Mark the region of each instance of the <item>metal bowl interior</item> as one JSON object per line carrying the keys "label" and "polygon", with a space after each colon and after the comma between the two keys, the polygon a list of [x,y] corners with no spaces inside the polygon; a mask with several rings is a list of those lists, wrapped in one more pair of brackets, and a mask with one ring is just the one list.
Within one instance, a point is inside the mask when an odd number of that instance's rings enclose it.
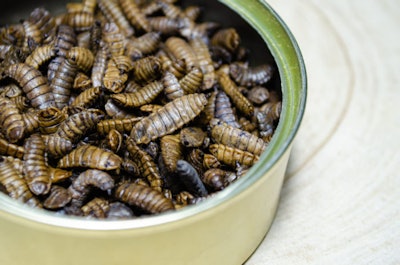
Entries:
{"label": "metal bowl interior", "polygon": [[[202,19],[220,22],[223,26],[234,26],[242,37],[243,46],[250,48],[252,62],[256,64],[265,62],[274,63],[280,72],[270,84],[281,91],[283,98],[283,106],[279,124],[271,142],[257,164],[252,167],[248,174],[214,196],[197,205],[188,206],[180,210],[147,217],[128,220],[92,220],[69,216],[61,216],[44,210],[32,209],[0,193],[0,228],[11,238],[17,230],[35,231],[8,240],[0,239],[1,248],[16,254],[17,241],[34,235],[47,234],[41,239],[48,242],[65,240],[69,244],[78,238],[86,240],[89,245],[93,239],[102,240],[109,238],[128,242],[136,237],[162,241],[173,238],[174,235],[160,238],[148,236],[157,233],[164,234],[184,229],[186,233],[190,233],[210,218],[223,216],[223,211],[235,206],[235,202],[240,201],[250,194],[259,190],[258,185],[265,185],[269,178],[274,185],[273,204],[267,208],[271,211],[262,223],[263,227],[253,241],[233,262],[243,262],[254,250],[268,230],[274,216],[291,146],[301,122],[304,113],[306,98],[306,72],[301,53],[294,38],[283,21],[266,2],[259,0],[242,1],[238,0],[202,1],[194,0],[184,0],[185,5],[194,4],[204,6],[206,11]],[[67,1],[48,2],[49,1],[19,1],[15,6],[11,3],[1,11],[4,15],[0,19],[2,25],[16,22],[27,17],[34,7],[42,6],[55,13],[62,12]],[[160,261],[169,257],[172,264],[188,264],[186,259],[191,257],[194,264],[202,264],[203,258],[193,259],[193,254],[183,255],[175,253],[181,263],[173,263],[174,257],[161,255]],[[235,233],[228,224],[225,232],[220,226],[209,227],[206,235],[212,243],[215,236],[221,237],[221,231],[213,231],[221,228],[223,233]],[[217,262],[229,260],[222,257],[214,258],[210,256],[208,264],[222,264]],[[95,262],[86,261],[86,264],[105,264],[111,260],[125,261],[114,258]],[[261,206],[269,202],[260,202],[246,207],[259,207],[259,211],[266,210]],[[110,244],[102,244],[105,251],[115,241],[109,240]],[[56,257],[47,259],[45,264],[56,261]],[[226,251],[237,251],[226,244]],[[153,242],[143,242],[149,249]],[[138,263],[146,261],[148,258],[138,258]],[[23,258],[13,257],[22,262],[14,264],[23,264]],[[66,258],[65,264],[72,264],[70,259]],[[167,249],[169,242],[162,242]],[[229,222],[229,219],[221,219],[221,222]],[[236,212],[237,216],[247,213]],[[67,235],[73,238],[68,242]],[[187,252],[196,253],[195,249]],[[155,258],[153,264],[158,264]],[[0,261],[5,258],[0,256]],[[274,174],[279,176],[275,179]]]}

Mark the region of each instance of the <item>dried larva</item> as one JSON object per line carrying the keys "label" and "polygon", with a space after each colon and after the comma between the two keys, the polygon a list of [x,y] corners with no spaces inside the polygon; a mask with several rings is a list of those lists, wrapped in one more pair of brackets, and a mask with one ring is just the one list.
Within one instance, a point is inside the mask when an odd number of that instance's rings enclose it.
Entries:
{"label": "dried larva", "polygon": [[108,48],[105,43],[105,42],[100,41],[99,47],[97,52],[94,57],[93,68],[92,66],[91,77],[92,85],[95,87],[101,87],[103,84],[103,79],[105,71],[106,71],[108,59]]}
{"label": "dried larva", "polygon": [[153,81],[157,79],[161,76],[161,68],[162,70],[161,61],[157,58],[159,57],[152,56],[149,56],[142,58],[134,62],[132,71],[133,71],[134,80],[138,82],[140,84],[145,84]]}
{"label": "dried larva", "polygon": [[235,115],[229,98],[225,92],[223,91],[218,91],[215,101],[215,108],[214,117],[221,120],[226,123],[233,127],[238,128],[240,128],[240,126]]}
{"label": "dried larva", "polygon": [[259,110],[260,111],[264,112],[267,116],[267,119],[271,121],[272,122],[278,120],[280,117],[281,112],[282,108],[282,102],[280,101],[276,101],[278,102],[269,102],[261,106]]}
{"label": "dried larva", "polygon": [[125,37],[118,26],[118,25],[112,22],[108,22],[103,25],[102,30],[102,39],[108,48],[108,50],[111,56],[116,56],[123,55],[124,51]]}
{"label": "dried larva", "polygon": [[259,132],[260,136],[265,142],[269,142],[271,136],[273,135],[274,131],[274,127],[275,127],[272,120],[270,119],[266,113],[267,112],[259,111],[256,114],[256,118]]}
{"label": "dried larva", "polygon": [[191,164],[184,160],[179,160],[177,161],[176,170],[178,175],[184,184],[187,190],[194,195],[202,197],[207,195],[209,193],[200,178],[198,173],[194,167]]}
{"label": "dried larva", "polygon": [[118,153],[121,148],[123,141],[123,137],[121,133],[117,130],[115,129],[113,129],[109,131],[106,137],[106,142],[109,149],[115,153]]}
{"label": "dried larva", "polygon": [[24,30],[24,42],[22,46],[22,47],[30,50],[31,51],[33,50],[40,45],[43,39],[42,33],[41,32],[37,26],[37,25],[28,20],[23,20],[22,23]]}
{"label": "dried larva", "polygon": [[48,167],[46,163],[45,152],[45,146],[44,142],[42,138],[39,134],[33,134],[25,140],[24,145],[25,152],[23,157],[24,163],[24,174],[28,184],[29,188],[35,195],[39,195],[46,194],[50,191],[51,185],[51,179],[48,171]]}
{"label": "dried larva", "polygon": [[245,116],[249,117],[253,115],[254,111],[254,107],[252,103],[241,93],[234,81],[230,79],[229,75],[228,75],[224,73],[219,73],[218,78],[218,82],[220,85],[223,91],[229,96],[233,103],[239,111],[241,111]]}
{"label": "dried larva", "polygon": [[134,118],[118,119],[107,119],[99,121],[96,126],[97,126],[97,130],[100,134],[104,135],[109,133],[110,131],[115,129],[121,133],[129,133],[132,129],[135,123],[136,123],[143,118],[141,117]]}
{"label": "dried larva", "polygon": [[260,86],[253,86],[248,92],[247,97],[251,102],[255,104],[260,105],[264,103],[268,100],[269,96],[269,91],[266,87]]}
{"label": "dried larva", "polygon": [[171,200],[166,198],[161,192],[154,189],[150,187],[134,183],[125,183],[119,186],[118,186],[115,193],[115,197],[119,200],[126,203],[140,208],[150,213],[155,214],[172,210],[174,210],[174,206]]}
{"label": "dried larva", "polygon": [[215,156],[216,156],[219,161],[227,165],[234,166],[235,166],[238,161],[239,163],[247,166],[251,166],[258,161],[259,157],[259,156],[255,155],[252,153],[235,148],[231,147],[221,144],[213,144],[209,146],[209,151]]}
{"label": "dried larva", "polygon": [[207,43],[204,42],[202,38],[194,38],[189,41],[189,43],[193,50],[196,56],[197,60],[197,64],[201,70],[203,74],[203,79],[202,88],[203,90],[210,89],[214,84],[216,80],[216,76],[214,67],[212,59],[208,48]]}
{"label": "dried larva", "polygon": [[117,201],[109,204],[109,209],[107,213],[107,218],[110,219],[128,219],[134,217],[134,214],[132,210],[128,206],[123,203]]}
{"label": "dried larva", "polygon": [[162,55],[158,55],[158,59],[159,58],[161,62],[162,68],[164,71],[168,71],[170,72],[179,79],[180,79],[185,76],[187,72],[186,69],[186,64],[184,59],[180,59],[170,58],[166,55],[160,54]]}
{"label": "dried larva", "polygon": [[41,202],[33,195],[25,181],[23,175],[13,167],[13,164],[5,159],[4,157],[0,156],[0,181],[1,185],[5,187],[5,190],[10,197],[17,200],[22,202],[30,206],[35,207],[41,208],[42,206]]}
{"label": "dried larva", "polygon": [[191,204],[190,201],[194,199],[195,197],[194,195],[187,191],[182,191],[177,194],[176,193],[175,199],[176,205],[175,204],[176,209],[178,205],[178,208]]}
{"label": "dried larva", "polygon": [[95,127],[98,122],[105,116],[100,110],[96,109],[87,109],[77,113],[69,117],[62,122],[55,133],[57,135],[73,142],[77,142],[87,131]]}
{"label": "dried larva", "polygon": [[54,48],[57,49],[57,55],[63,57],[65,57],[69,49],[77,45],[77,38],[76,34],[74,30],[71,26],[65,24],[61,24],[57,26],[57,29],[56,36],[54,44]]}
{"label": "dried larva", "polygon": [[140,120],[133,128],[130,135],[138,144],[143,143],[147,143],[164,135],[169,134],[180,128],[192,120],[203,110],[204,106],[207,102],[207,100],[204,94],[189,94],[176,99],[168,103],[161,109]]}
{"label": "dried larva", "polygon": [[203,161],[203,167],[206,169],[214,168],[218,168],[222,165],[221,164],[215,156],[210,154],[204,154]]}
{"label": "dried larva", "polygon": [[52,185],[50,192],[48,196],[44,201],[43,206],[48,209],[56,209],[61,208],[68,204],[71,200],[71,195],[66,188],[56,185]]}
{"label": "dried larva", "polygon": [[112,59],[115,63],[117,68],[122,72],[120,73],[128,73],[133,67],[133,63],[132,59],[128,56],[124,55],[116,55],[118,56],[113,56]]}
{"label": "dried larva", "polygon": [[89,72],[92,68],[94,61],[94,56],[92,52],[88,48],[80,47],[72,47],[67,53],[66,58],[69,60],[73,61],[81,71],[86,72],[84,73]]}
{"label": "dried larva", "polygon": [[92,145],[89,144],[80,146],[73,150],[68,154],[63,157],[58,161],[57,166],[60,168],[64,168],[83,167],[101,170],[112,170],[119,169],[122,162],[122,158],[115,154]]}
{"label": "dried larva", "polygon": [[94,14],[97,6],[97,0],[82,0],[82,12],[86,12]]}
{"label": "dried larva", "polygon": [[110,204],[108,200],[103,198],[100,198],[96,197],[91,200],[81,207],[82,212],[84,216],[92,217],[101,219],[102,218],[106,218],[108,214],[108,212],[110,208]]}
{"label": "dried larva", "polygon": [[244,151],[250,152],[256,155],[260,156],[267,146],[267,144],[261,138],[257,137],[246,131],[231,126],[216,119],[210,121],[211,131],[210,129],[212,140],[217,143],[222,144],[243,150]]}
{"label": "dried larva", "polygon": [[186,94],[190,94],[198,92],[202,89],[203,79],[204,76],[202,72],[199,67],[194,66],[192,69],[179,80],[179,83],[181,87]]}
{"label": "dried larva", "polygon": [[166,168],[169,172],[175,172],[176,170],[176,164],[178,160],[183,158],[183,147],[181,144],[179,134],[174,134],[176,135],[166,135],[160,138],[161,155],[163,160]]}
{"label": "dried larva", "polygon": [[55,107],[48,107],[50,108],[43,109],[38,112],[37,117],[39,124],[39,131],[43,134],[50,134],[56,132],[58,127],[67,117],[67,115],[59,109]]}
{"label": "dried larva", "polygon": [[45,134],[41,135],[46,147],[46,152],[53,158],[58,158],[63,156],[70,152],[74,147],[74,145],[72,141],[63,137],[58,136],[54,134]]}
{"label": "dried larva", "polygon": [[70,106],[75,106],[79,107],[88,108],[92,106],[95,101],[99,98],[102,93],[102,91],[101,87],[90,87],[81,92],[71,103]]}
{"label": "dried larva", "polygon": [[140,106],[140,111],[145,112],[155,112],[164,106],[156,104],[155,104],[148,104]]}
{"label": "dried larva", "polygon": [[77,10],[78,11],[73,11],[65,13],[62,20],[63,24],[69,25],[77,31],[86,31],[90,29],[94,22],[95,17],[94,19],[93,13]]}
{"label": "dried larva", "polygon": [[35,132],[39,127],[40,126],[39,123],[37,116],[38,111],[31,111],[23,113],[21,115],[25,125],[25,135],[28,135]]}
{"label": "dried larva", "polygon": [[139,50],[142,55],[148,55],[152,54],[157,51],[162,40],[160,32],[152,31],[150,31],[138,37],[133,39],[133,38],[126,39],[126,49],[135,49]]}
{"label": "dried larva", "polygon": [[161,191],[163,185],[163,181],[158,170],[158,168],[152,157],[138,146],[136,144],[133,139],[129,138],[126,141],[126,147],[130,155],[130,159],[134,161],[138,164],[140,173],[142,177],[146,179],[152,188]]}
{"label": "dried larva", "polygon": [[55,102],[53,92],[50,86],[48,85],[47,80],[39,70],[25,63],[17,63],[8,66],[4,71],[6,76],[15,79],[19,83],[27,97],[30,101],[33,108],[44,109],[55,105]]}
{"label": "dried larva", "polygon": [[0,120],[1,132],[10,143],[16,143],[24,137],[25,133],[25,126],[22,115],[17,107],[14,102],[9,99],[0,97],[0,109],[2,110],[0,114]]}
{"label": "dried larva", "polygon": [[111,95],[110,98],[120,105],[126,107],[132,108],[135,107],[139,107],[146,104],[150,103],[163,91],[164,87],[162,82],[158,81],[154,81],[146,85],[142,88],[135,92],[129,93],[120,93]]}
{"label": "dried larva", "polygon": [[139,31],[149,32],[151,31],[151,27],[149,23],[145,14],[141,12],[140,8],[139,7],[134,1],[128,0],[118,0],[119,3],[123,12],[127,19],[136,30]]}
{"label": "dried larva", "polygon": [[42,34],[43,38],[43,44],[46,45],[52,42],[53,38],[54,39],[56,27],[55,19],[54,18],[49,11],[42,7],[38,7],[33,10],[30,14],[29,18],[28,19],[31,23],[35,24]]}
{"label": "dried larva", "polygon": [[99,0],[98,1],[98,6],[101,11],[107,19],[107,20],[116,24],[126,38],[127,37],[134,35],[134,31],[133,27],[131,27],[130,23],[124,14],[118,2],[119,1]]}
{"label": "dried larva", "polygon": [[140,169],[138,164],[140,163],[133,161],[132,160],[128,158],[124,158],[124,159],[121,165],[123,170],[127,173],[131,175],[129,176],[136,177],[140,177]]}
{"label": "dried larva", "polygon": [[178,78],[170,72],[169,71],[165,71],[162,77],[162,83],[164,87],[164,93],[167,99],[172,100],[173,100],[182,96],[186,93],[185,92],[180,85]]}
{"label": "dried larva", "polygon": [[53,44],[47,44],[45,45],[39,46],[34,50],[32,52],[26,59],[25,62],[28,65],[37,69],[44,64],[49,61],[54,57],[56,56],[56,51],[57,51]]}
{"label": "dried larva", "polygon": [[185,27],[185,21],[180,18],[171,18],[164,16],[152,16],[147,19],[152,30],[160,33],[165,36],[170,36],[179,33],[180,30]]}
{"label": "dried larva", "polygon": [[109,116],[115,119],[125,119],[136,118],[136,115],[132,114],[132,112],[128,109],[121,106],[116,103],[111,99],[108,99],[104,107],[107,114]]}
{"label": "dried larva", "polygon": [[69,194],[70,192],[72,198],[71,203],[74,205],[81,206],[88,195],[92,187],[95,187],[103,191],[111,192],[114,186],[114,180],[112,176],[106,172],[96,169],[88,169],[80,173],[78,177],[72,181],[71,185],[68,188]]}
{"label": "dried larva", "polygon": [[68,179],[72,176],[73,172],[71,171],[66,170],[58,168],[53,168],[55,167],[48,166],[48,169],[52,184],[64,181],[64,180]]}
{"label": "dried larva", "polygon": [[232,63],[229,67],[230,75],[235,82],[240,85],[245,86],[251,87],[266,84],[272,77],[274,72],[274,68],[269,64],[265,64],[252,67],[237,63]]}
{"label": "dried larva", "polygon": [[190,150],[186,156],[186,160],[195,168],[199,175],[203,174],[204,170],[203,163],[205,154],[203,150],[199,148],[194,148]]}
{"label": "dried larva", "polygon": [[82,72],[83,71],[78,71],[78,72],[75,77],[72,88],[75,90],[79,91],[83,91],[90,88],[93,88],[91,79],[87,74]]}
{"label": "dried larva", "polygon": [[180,17],[182,13],[182,9],[181,8],[177,6],[166,2],[160,1],[159,4],[161,8],[162,11],[166,17],[175,18]]}
{"label": "dried larva", "polygon": [[201,147],[203,144],[207,136],[206,132],[204,132],[201,128],[197,127],[186,127],[181,129],[180,134],[180,140],[183,145],[184,146],[189,148],[196,147]]}
{"label": "dried larva", "polygon": [[225,188],[225,177],[227,173],[225,170],[218,168],[212,168],[210,169],[209,169],[205,172],[204,173],[201,178],[204,183],[208,186],[217,191]]}
{"label": "dried larva", "polygon": [[239,46],[241,42],[241,40],[240,36],[236,30],[235,28],[224,28],[220,29],[212,36],[211,40],[211,44],[217,46],[221,46],[229,51],[229,52],[234,53],[235,51]]}
{"label": "dried larva", "polygon": [[128,75],[127,74],[122,72],[118,69],[117,65],[113,59],[110,59],[107,64],[107,66],[104,73],[103,80],[103,84],[106,89],[110,92],[115,93],[120,93],[124,88],[125,83],[128,79]]}
{"label": "dried larva", "polygon": [[11,156],[15,157],[16,158],[23,159],[24,153],[24,148],[21,146],[14,144],[8,142],[7,140],[0,138],[0,155]]}
{"label": "dried larva", "polygon": [[179,60],[183,59],[185,62],[186,66],[186,70],[189,71],[194,66],[198,66],[197,61],[197,57],[195,53],[190,45],[185,39],[175,36],[170,36],[165,42],[165,46],[167,50],[167,52],[171,53],[173,57]]}

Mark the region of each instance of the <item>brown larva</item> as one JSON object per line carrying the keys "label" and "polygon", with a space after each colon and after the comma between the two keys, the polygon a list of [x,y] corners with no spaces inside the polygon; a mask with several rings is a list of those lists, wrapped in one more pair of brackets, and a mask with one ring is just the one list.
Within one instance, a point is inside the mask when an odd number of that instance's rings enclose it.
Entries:
{"label": "brown larva", "polygon": [[195,53],[189,43],[184,39],[180,37],[174,36],[170,36],[165,42],[165,46],[167,50],[167,52],[172,54],[173,58],[175,58],[179,60],[181,59],[185,60],[186,66],[187,71],[188,71],[194,66],[198,66],[197,61],[197,57]]}
{"label": "brown larva", "polygon": [[143,143],[148,143],[152,140],[173,132],[192,120],[203,110],[204,106],[207,102],[207,100],[204,94],[189,94],[176,99],[168,103],[162,108],[137,122],[131,132],[131,136],[138,144]]}
{"label": "brown larva", "polygon": [[168,71],[164,71],[164,73],[162,77],[162,81],[164,88],[164,93],[168,100],[173,100],[182,96],[186,93],[185,92],[180,85],[178,78],[170,72]]}
{"label": "brown larva", "polygon": [[125,15],[124,15],[118,2],[119,1],[99,0],[98,1],[98,6],[101,12],[102,12],[109,22],[112,22],[116,24],[121,31],[125,37],[129,37],[133,35],[134,34],[134,30],[131,26]]}
{"label": "brown larva", "polygon": [[179,159],[182,159],[183,155],[183,147],[181,144],[179,134],[174,134],[176,135],[166,135],[160,138],[161,155],[163,160],[166,168],[169,172],[175,172],[176,170],[176,164]]}
{"label": "brown larva", "polygon": [[119,200],[128,204],[141,208],[147,212],[155,214],[167,211],[174,210],[174,206],[171,200],[166,198],[161,192],[154,189],[150,187],[134,183],[125,183],[119,186],[118,186],[115,193],[115,197]]}
{"label": "brown larva", "polygon": [[55,167],[48,166],[48,169],[52,184],[56,183],[61,182],[71,177],[73,173],[72,171],[62,169],[58,168],[53,168]]}
{"label": "brown larva", "polygon": [[58,127],[67,117],[68,116],[59,109],[55,107],[49,107],[38,112],[37,117],[39,124],[39,131],[43,134],[50,134],[56,132]]}
{"label": "brown larva", "polygon": [[94,56],[92,52],[87,48],[81,47],[72,47],[67,53],[66,58],[74,62],[80,70],[86,73],[90,71],[92,68],[94,61]]}
{"label": "brown larva", "polygon": [[144,55],[149,55],[155,52],[159,47],[160,42],[161,44],[161,36],[160,32],[152,31],[144,34],[136,38],[132,39],[133,38],[126,39],[126,49],[133,48],[138,50]]}
{"label": "brown larva", "polygon": [[180,140],[183,145],[184,146],[189,148],[196,147],[201,147],[204,143],[206,139],[207,135],[201,128],[197,127],[186,127],[181,129],[180,134]]}
{"label": "brown larva", "polygon": [[57,51],[53,44],[47,44],[45,45],[39,46],[34,50],[33,50],[31,54],[26,58],[25,63],[37,69],[52,58],[56,56],[56,51]]}
{"label": "brown larva", "polygon": [[104,135],[109,133],[110,131],[115,129],[121,133],[129,133],[132,129],[135,123],[137,123],[143,117],[137,117],[139,118],[134,117],[136,118],[115,119],[117,118],[112,119],[108,119],[99,121],[97,124],[97,130],[100,134]]}
{"label": "brown larva", "polygon": [[105,71],[106,71],[108,59],[108,49],[105,43],[106,42],[100,41],[99,47],[97,52],[94,57],[93,68],[92,66],[91,77],[92,85],[95,87],[101,87],[103,84],[103,79]]}
{"label": "brown larva", "polygon": [[46,146],[42,138],[39,134],[33,134],[25,140],[24,145],[25,152],[23,157],[24,163],[24,174],[28,184],[29,188],[35,195],[39,195],[46,194],[50,191],[51,185],[51,180],[46,162],[45,154],[45,150]]}
{"label": "brown larva", "polygon": [[0,122],[1,132],[10,143],[16,143],[24,137],[25,133],[25,124],[22,116],[19,110],[13,101],[7,98],[0,97],[0,109],[2,110],[0,114]]}
{"label": "brown larva", "polygon": [[102,91],[101,87],[90,87],[81,92],[71,103],[70,106],[75,106],[87,108],[91,107],[95,101],[99,98],[102,93]]}
{"label": "brown larva", "polygon": [[151,27],[149,23],[145,14],[141,12],[140,8],[137,5],[134,1],[126,0],[120,0],[118,1],[121,7],[122,11],[128,20],[134,27],[136,30],[140,31],[149,32],[151,31]]}
{"label": "brown larva", "polygon": [[131,107],[129,108],[138,107],[150,103],[159,95],[164,88],[163,84],[159,81],[155,81],[146,85],[142,88],[135,92],[129,93],[124,93],[114,94],[109,97],[120,105],[126,107]]}
{"label": "brown larva", "polygon": [[54,158],[58,158],[63,156],[70,152],[74,147],[74,145],[72,141],[63,137],[59,136],[55,134],[41,134],[42,137],[46,147],[46,152]]}
{"label": "brown larva", "polygon": [[24,153],[24,148],[21,146],[14,144],[8,142],[7,140],[0,138],[0,155],[11,156],[15,157],[16,158],[23,159]]}
{"label": "brown larva", "polygon": [[214,85],[216,78],[215,70],[214,67],[212,59],[207,44],[202,38],[194,38],[189,41],[189,43],[193,50],[196,56],[197,60],[197,64],[200,68],[204,76],[203,77],[202,89],[205,90],[210,88]]}
{"label": "brown larva", "polygon": [[69,12],[65,13],[62,20],[63,24],[69,25],[77,31],[86,31],[90,29],[94,22],[95,17],[94,19],[93,13],[91,13],[83,11],[71,11],[73,12]]}
{"label": "brown larva", "polygon": [[53,185],[48,196],[43,202],[43,206],[48,209],[56,209],[61,208],[68,204],[71,200],[71,195],[66,188],[57,185]]}
{"label": "brown larva", "polygon": [[43,44],[48,44],[52,42],[55,36],[56,24],[54,17],[52,16],[50,12],[42,7],[38,7],[33,10],[30,14],[29,18],[28,19],[31,23],[35,24],[42,34],[43,38]]}
{"label": "brown larva", "polygon": [[157,56],[160,59],[163,71],[168,71],[170,72],[179,79],[186,75],[187,71],[186,70],[186,64],[184,59],[180,59],[170,58],[166,55],[165,54],[161,54]]}
{"label": "brown larva", "polygon": [[83,167],[96,169],[101,170],[115,170],[120,168],[122,161],[121,157],[111,152],[102,149],[92,145],[87,144],[80,146],[73,150],[68,154],[63,157],[58,161],[57,166],[61,168],[66,168]]}
{"label": "brown larva", "polygon": [[104,75],[102,79],[103,79],[103,84],[106,89],[110,92],[115,93],[120,93],[124,88],[125,83],[128,79],[128,75],[127,74],[122,72],[118,69],[117,65],[113,59],[109,59],[107,63],[107,67],[105,69]]}
{"label": "brown larva", "polygon": [[231,147],[221,144],[213,144],[209,146],[209,151],[221,162],[227,165],[234,166],[232,167],[236,166],[236,162],[247,166],[251,166],[258,161],[259,157],[259,156],[255,155],[252,153],[238,149],[238,148]]}
{"label": "brown larva", "polygon": [[33,108],[44,109],[55,105],[55,102],[53,92],[50,86],[48,85],[47,80],[40,71],[29,65],[24,63],[16,63],[8,66],[5,70],[5,75],[10,77],[14,79],[19,83],[27,97],[30,101]]}
{"label": "brown larva", "polygon": [[104,107],[107,114],[109,116],[115,119],[125,119],[136,118],[136,114],[135,116],[130,110],[119,105],[114,101],[112,99],[108,99]]}
{"label": "brown larva", "polygon": [[175,34],[179,32],[180,29],[184,28],[185,24],[184,20],[180,18],[171,18],[164,16],[150,16],[152,17],[148,17],[148,21],[153,31],[159,32],[163,35],[166,36],[170,36]]}
{"label": "brown larva", "polygon": [[218,91],[216,96],[215,103],[215,108],[214,117],[221,120],[226,123],[233,127],[238,128],[240,127],[235,114],[231,105],[230,99],[224,91]]}
{"label": "brown larva", "polygon": [[117,130],[113,129],[109,131],[106,137],[106,142],[108,147],[112,152],[117,153],[118,153],[121,148],[123,141],[123,137],[121,133]]}
{"label": "brown larva", "polygon": [[134,80],[141,84],[145,84],[153,81],[157,79],[161,76],[161,68],[162,70],[161,61],[157,58],[159,57],[152,56],[149,56],[142,58],[134,62],[133,69],[132,68]]}
{"label": "brown larva", "polygon": [[102,30],[102,40],[107,46],[111,55],[112,56],[116,56],[124,54],[124,49],[125,37],[116,23],[110,22],[108,22],[103,25]]}
{"label": "brown larva", "polygon": [[[186,94],[190,94],[195,93],[200,91],[205,86],[202,86],[204,77],[203,73],[200,69],[199,67],[193,66],[192,69],[179,80],[179,84]],[[207,82],[209,81],[204,81]]]}
{"label": "brown larva", "polygon": [[108,200],[103,198],[96,197],[81,207],[81,208],[83,215],[95,218],[106,218],[109,210],[110,208],[110,204]]}
{"label": "brown larva", "polygon": [[230,75],[234,81],[238,84],[242,86],[252,87],[253,86],[262,85],[268,82],[272,77],[274,72],[274,68],[270,64],[266,64],[260,65],[253,67],[248,66],[238,63],[233,63],[229,65]]}
{"label": "brown larva", "polygon": [[241,40],[240,36],[238,33],[235,28],[224,28],[220,29],[212,36],[211,40],[211,44],[217,46],[221,46],[226,49],[232,53],[236,52],[235,51],[239,46],[241,42]]}
{"label": "brown larva", "polygon": [[33,195],[25,181],[23,175],[14,168],[11,162],[7,161],[4,157],[0,156],[0,181],[1,185],[5,187],[5,190],[10,197],[17,200],[22,202],[30,206],[35,207],[41,208],[42,206],[40,201]]}

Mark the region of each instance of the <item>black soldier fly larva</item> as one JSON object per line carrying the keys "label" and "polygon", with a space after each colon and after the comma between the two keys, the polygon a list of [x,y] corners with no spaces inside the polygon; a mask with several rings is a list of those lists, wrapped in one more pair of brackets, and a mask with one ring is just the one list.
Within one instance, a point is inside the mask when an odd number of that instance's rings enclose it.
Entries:
{"label": "black soldier fly larva", "polygon": [[206,200],[244,176],[267,148],[279,121],[282,105],[280,92],[270,88],[276,73],[276,65],[265,63],[256,65],[250,61],[251,51],[244,46],[239,30],[213,21],[202,20],[202,12],[206,12],[201,6],[187,5],[182,1],[83,0],[66,4],[64,13],[54,15],[44,7],[34,9],[27,18],[15,23],[0,27],[0,106],[3,110],[0,114],[0,191],[27,205],[60,214],[105,219],[128,219],[174,211]]}

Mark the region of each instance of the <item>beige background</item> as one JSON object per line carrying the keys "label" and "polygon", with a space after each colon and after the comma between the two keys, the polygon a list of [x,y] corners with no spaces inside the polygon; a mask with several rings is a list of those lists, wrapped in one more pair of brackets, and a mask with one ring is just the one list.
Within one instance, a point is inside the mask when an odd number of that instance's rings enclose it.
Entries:
{"label": "beige background", "polygon": [[308,74],[308,98],[305,117],[295,142],[286,177],[276,218],[265,239],[245,265],[273,264],[350,264],[400,264],[400,0],[267,0],[289,27],[297,40],[304,57]]}

